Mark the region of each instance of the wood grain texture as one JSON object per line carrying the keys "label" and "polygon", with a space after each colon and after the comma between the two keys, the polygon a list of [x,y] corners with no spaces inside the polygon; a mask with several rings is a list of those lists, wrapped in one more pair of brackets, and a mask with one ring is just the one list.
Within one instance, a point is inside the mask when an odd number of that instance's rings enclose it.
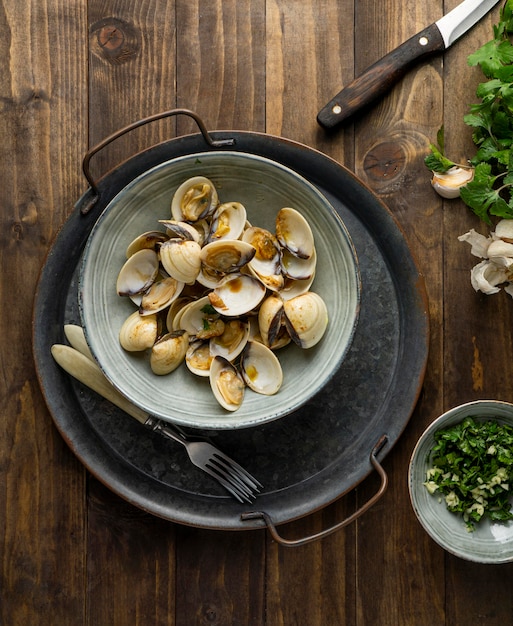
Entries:
{"label": "wood grain texture", "polygon": [[[16,305],[5,307],[2,316],[2,418],[0,428],[0,524],[2,535],[0,543],[0,624],[48,624],[50,615],[56,622],[66,623],[71,615],[81,615],[84,606],[85,536],[85,512],[84,472],[53,427],[40,393],[34,370],[30,341],[33,295],[40,267],[57,228],[67,215],[79,189],[79,158],[86,145],[84,128],[74,122],[87,116],[86,60],[83,54],[84,45],[85,5],[80,2],[0,2],[2,69],[0,73],[0,164],[1,264],[0,291],[4,302],[16,300]],[[68,128],[67,139],[59,133],[62,128]]]}
{"label": "wood grain texture", "polygon": [[[396,87],[356,123],[356,171],[384,202],[399,223],[415,253],[420,270],[425,277],[429,303],[431,331],[428,367],[420,400],[399,444],[387,458],[385,465],[392,479],[387,494],[360,522],[358,557],[366,566],[359,581],[359,623],[404,624],[445,624],[444,554],[435,547],[416,522],[409,500],[406,479],[409,459],[415,443],[425,426],[443,410],[443,247],[443,231],[439,203],[429,184],[429,173],[422,162],[429,145],[442,122],[443,90],[440,58],[436,57],[415,67],[398,83]],[[386,53],[437,18],[436,7],[418,4],[409,7],[394,5],[385,13],[375,11],[372,3],[359,2],[357,17],[363,36],[357,40],[357,55],[360,72],[363,65]],[[372,566],[374,581],[380,580],[380,584],[366,585],[366,574]],[[427,588],[431,591],[429,603],[423,600]]]}
{"label": "wood grain texture", "polygon": [[[0,423],[0,625],[255,626],[448,626],[479,623],[498,626],[511,622],[513,565],[481,566],[449,556],[424,533],[410,506],[406,476],[411,451],[424,428],[449,406],[477,398],[513,399],[512,342],[513,304],[506,294],[487,298],[474,292],[467,277],[474,260],[456,237],[472,227],[485,230],[460,202],[443,202],[432,190],[423,160],[442,123],[445,127],[447,150],[463,160],[473,145],[462,120],[479,80],[478,72],[466,67],[466,56],[489,38],[496,10],[446,53],[411,70],[386,96],[344,128],[328,134],[316,122],[317,111],[340,89],[372,63],[456,5],[458,1],[415,4],[385,0],[378,11],[370,0],[229,0],[0,0],[0,173],[2,336],[2,419]],[[426,281],[431,327],[429,363],[416,410],[397,444],[384,461],[390,484],[383,498],[359,520],[323,540],[297,548],[282,548],[265,530],[230,532],[184,527],[151,516],[119,498],[82,468],[54,427],[38,387],[30,346],[32,304],[38,273],[55,234],[86,187],[80,165],[87,149],[131,122],[178,106],[196,110],[210,130],[230,129],[265,132],[315,147],[350,169],[385,203],[403,230]],[[98,178],[135,153],[174,136],[198,131],[191,120],[181,117],[148,125],[122,138],[94,157],[93,171]],[[375,493],[379,479],[372,474],[352,491],[321,511],[278,527],[285,538],[301,538],[336,524]]]}
{"label": "wood grain texture", "polygon": [[[444,282],[445,288],[444,328],[446,375],[445,405],[449,408],[463,402],[491,397],[511,402],[513,395],[513,364],[507,351],[496,350],[497,340],[504,346],[512,345],[513,310],[511,298],[502,293],[492,297],[474,292],[470,285],[470,268],[480,260],[470,255],[468,244],[457,241],[457,237],[471,228],[488,235],[489,229],[477,220],[463,202],[443,205],[445,231],[452,234],[452,241],[446,238],[444,249],[446,268],[451,267],[452,271],[445,270]],[[482,623],[497,623],[510,621],[513,614],[513,601],[511,595],[511,576],[513,569],[511,563],[502,568],[492,568],[484,574],[482,567],[449,556],[446,567],[447,619],[449,623],[461,623],[478,620]],[[488,41],[495,20],[491,14],[473,29],[472,40],[462,39],[452,49],[445,67],[444,84],[449,85],[457,80],[461,83],[458,95],[446,89],[444,106],[447,124],[446,149],[455,153],[455,160],[474,154],[471,129],[458,122],[468,111],[469,104],[477,101],[475,90],[484,77],[479,68],[469,68],[467,83],[458,80],[458,72],[469,54]],[[480,602],[477,592],[481,588],[490,600],[485,606]]]}

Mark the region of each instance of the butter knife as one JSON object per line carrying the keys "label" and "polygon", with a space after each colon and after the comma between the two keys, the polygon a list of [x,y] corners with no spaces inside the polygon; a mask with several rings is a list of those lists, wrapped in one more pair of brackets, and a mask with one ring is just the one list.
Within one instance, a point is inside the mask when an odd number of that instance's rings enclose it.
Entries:
{"label": "butter knife", "polygon": [[341,90],[318,114],[317,122],[326,129],[332,128],[351,117],[358,111],[386,93],[394,84],[398,82],[411,67],[423,59],[447,49],[473,26],[497,4],[499,0],[465,0],[447,14],[412,37],[371,66],[352,82]]}

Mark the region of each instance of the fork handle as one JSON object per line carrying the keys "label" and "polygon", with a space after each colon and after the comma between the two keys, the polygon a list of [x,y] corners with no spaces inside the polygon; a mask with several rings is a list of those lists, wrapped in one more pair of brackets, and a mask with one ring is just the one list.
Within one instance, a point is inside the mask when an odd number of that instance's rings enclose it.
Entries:
{"label": "fork handle", "polygon": [[169,424],[165,423],[161,420],[152,416],[148,416],[148,417],[144,423],[144,425],[149,427],[153,430],[185,446],[187,441],[186,436],[176,429]]}
{"label": "fork handle", "polygon": [[294,540],[285,539],[278,533],[277,529],[270,516],[265,511],[258,511],[248,512],[241,514],[241,521],[260,519],[264,521],[273,539],[278,543],[286,547],[294,547],[304,545],[325,537],[332,534],[353,522],[370,508],[380,499],[387,489],[388,483],[388,477],[384,469],[377,459],[377,455],[387,442],[387,436],[383,434],[374,447],[370,455],[370,462],[381,478],[380,488],[370,499],[351,515],[335,525],[318,533],[302,538]]}

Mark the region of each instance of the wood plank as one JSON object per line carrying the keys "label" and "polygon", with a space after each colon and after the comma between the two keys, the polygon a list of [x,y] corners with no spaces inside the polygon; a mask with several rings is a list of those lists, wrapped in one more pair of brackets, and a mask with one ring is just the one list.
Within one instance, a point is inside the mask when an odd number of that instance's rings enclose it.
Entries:
{"label": "wood plank", "polygon": [[[209,130],[242,130],[265,131],[265,3],[261,0],[252,0],[242,3],[235,0],[209,2],[177,0],[177,31],[179,55],[177,59],[177,102],[179,106],[194,110],[203,120]],[[255,626],[264,623],[265,536],[262,532],[250,533],[204,531],[184,527],[177,530],[177,625],[184,626],[206,624],[241,624]],[[193,124],[185,118],[178,121],[179,134],[198,131]]]}
{"label": "wood plank", "polygon": [[193,626],[235,624],[258,626],[265,623],[265,603],[266,576],[265,536],[263,531],[240,532],[236,531],[214,531],[183,527],[177,529],[177,576],[176,597],[177,605],[176,626]]}
{"label": "wood plank", "polygon": [[[299,4],[291,0],[268,0],[267,7],[266,131],[272,135],[282,136],[319,149],[348,166],[353,164],[352,129],[346,130],[330,135],[320,128],[316,121],[317,112],[339,86],[353,77],[353,31],[346,26],[352,22],[353,2],[309,1]],[[267,598],[267,619],[270,626],[298,623],[320,626],[326,624],[355,623],[355,606],[353,602],[354,578],[354,545],[355,529],[353,525],[324,540],[296,548],[284,548],[272,542],[268,543]],[[285,538],[294,539],[309,536],[331,526],[351,513],[355,505],[354,494],[350,494],[328,509],[280,527],[279,531]]]}
{"label": "wood plank", "polygon": [[88,543],[88,582],[86,615],[89,624],[175,624],[175,525],[143,512],[120,499],[94,479],[89,478],[88,521],[89,532]]}
{"label": "wood plank", "polygon": [[[177,105],[194,110],[203,120],[209,130],[244,130],[263,131],[265,111],[265,0],[248,0],[241,2],[234,0],[213,0],[207,3],[196,0],[177,0],[177,32],[179,56],[177,60]],[[179,134],[198,132],[191,121],[184,119],[179,122]]]}
{"label": "wood plank", "polygon": [[[89,47],[90,73],[89,77],[90,101],[89,145],[94,146],[111,134],[134,122],[155,114],[176,108],[176,42],[175,3],[161,0],[146,0],[142,2],[120,2],[106,3],[99,0],[90,0],[89,5]],[[93,158],[92,167],[97,177],[101,176],[119,163],[147,147],[175,136],[176,120],[172,118],[152,123],[134,131],[117,140]]]}
{"label": "wood plank", "polygon": [[[444,552],[435,549],[415,518],[409,501],[407,475],[410,454],[423,429],[442,409],[443,370],[442,317],[441,297],[443,288],[442,221],[437,213],[440,203],[433,196],[423,158],[442,121],[442,96],[441,59],[436,58],[413,69],[380,101],[375,104],[356,124],[356,171],[393,213],[415,251],[420,270],[424,274],[430,305],[431,335],[428,369],[419,403],[401,439],[383,464],[392,478],[384,498],[358,522],[358,554],[360,575],[358,581],[358,623],[413,624],[444,623]],[[373,3],[358,2],[356,46],[359,72],[441,15],[441,6],[423,5],[407,6],[400,2],[388,2],[386,12],[376,12]],[[423,591],[428,587],[430,591],[428,602]],[[372,570],[372,581],[380,581],[372,585],[368,576]],[[364,484],[361,496],[368,494]]]}
{"label": "wood plank", "polygon": [[50,618],[57,623],[82,623],[85,566],[83,552],[85,533],[84,472],[59,436],[45,407],[35,374],[30,340],[33,296],[39,272],[49,244],[76,198],[80,184],[79,156],[85,147],[85,134],[76,119],[86,119],[86,90],[76,86],[85,83],[86,63],[80,52],[84,44],[85,4],[78,0],[68,2],[34,3],[21,1],[14,3],[0,3],[0,46],[3,62],[0,78],[0,166],[2,173],[0,192],[2,244],[0,248],[0,289],[4,302],[16,302],[15,306],[5,306],[0,322],[4,339],[1,343],[3,382],[1,389],[3,413],[0,428],[0,507],[2,514],[0,552],[0,622],[15,626],[25,624],[47,624]]}
{"label": "wood plank", "polygon": [[[285,626],[296,623],[317,626],[328,624],[356,624],[355,592],[356,588],[355,565],[356,557],[355,548],[356,526],[352,524],[323,539],[298,547],[283,547],[269,540],[267,562],[267,613],[269,626]],[[297,521],[282,525],[278,529],[282,537],[289,540],[302,539],[332,527],[341,521],[354,510],[355,499],[352,493],[322,511]]]}
{"label": "wood plank", "polygon": [[[489,296],[474,291],[470,283],[470,268],[480,260],[470,254],[470,246],[457,240],[458,236],[473,228],[487,235],[490,229],[477,219],[460,200],[444,202],[443,211],[446,240],[444,252],[447,270],[444,280],[444,330],[446,349],[445,363],[446,367],[445,409],[474,399],[493,398],[509,401],[513,400],[513,366],[508,350],[497,350],[497,341],[504,346],[512,345],[513,301],[505,292]],[[446,559],[447,579],[447,623],[481,622],[494,624],[507,623],[513,613],[511,565],[485,566],[464,561],[453,556]],[[463,116],[469,112],[469,104],[478,101],[475,92],[478,84],[486,80],[480,69],[467,67],[467,56],[493,37],[493,26],[498,18],[499,7],[482,20],[473,30],[471,36],[461,39],[446,56],[444,105],[447,122],[445,129],[447,154],[454,154],[454,160],[464,161],[474,155],[476,149],[472,141],[472,129],[464,124]],[[449,88],[456,80],[460,86],[457,95]],[[486,604],[481,601],[483,594],[488,598]]]}
{"label": "wood plank", "polygon": [[[90,0],[89,5],[89,54],[90,64],[89,87],[90,100],[89,141],[92,146],[113,132],[134,121],[176,107],[175,3],[162,0],[105,3],[100,0]],[[174,527],[142,512],[114,496],[91,477],[89,483],[87,619],[90,624],[127,623],[174,624],[175,553],[174,548]],[[94,158],[93,166],[100,175],[139,151],[175,135],[175,118],[145,126],[116,141]]]}
{"label": "wood plank", "polygon": [[353,32],[351,25],[353,21],[354,7],[352,2],[328,0],[297,2],[293,0],[268,0],[267,4],[266,117],[266,130],[269,134],[289,138],[320,150],[349,168],[353,168],[353,152],[352,129],[343,129],[331,135],[320,128],[316,121],[317,112],[338,90],[354,76],[353,47]]}

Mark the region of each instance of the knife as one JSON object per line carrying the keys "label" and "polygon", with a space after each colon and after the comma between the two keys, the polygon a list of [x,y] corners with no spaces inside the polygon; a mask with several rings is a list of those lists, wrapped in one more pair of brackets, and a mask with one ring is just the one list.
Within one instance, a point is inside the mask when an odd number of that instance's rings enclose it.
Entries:
{"label": "knife", "polygon": [[318,113],[317,122],[326,129],[332,128],[349,118],[362,108],[386,93],[415,64],[425,58],[447,49],[497,4],[500,0],[465,0],[443,17],[412,37],[371,66],[341,91]]}

